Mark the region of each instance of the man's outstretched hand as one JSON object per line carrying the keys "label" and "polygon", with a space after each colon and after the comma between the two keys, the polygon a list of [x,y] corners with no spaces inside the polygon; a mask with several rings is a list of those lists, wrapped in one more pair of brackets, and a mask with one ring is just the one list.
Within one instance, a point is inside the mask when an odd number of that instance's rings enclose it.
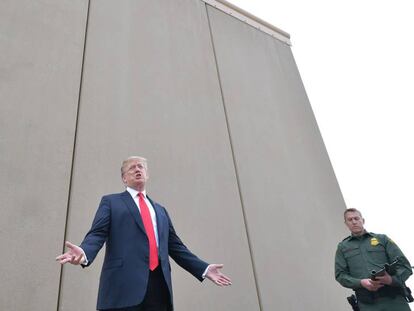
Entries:
{"label": "man's outstretched hand", "polygon": [[206,274],[206,278],[210,280],[215,284],[219,286],[228,286],[232,284],[231,279],[220,272],[221,271],[218,270],[223,268],[223,264],[211,264],[208,266],[208,270]]}
{"label": "man's outstretched hand", "polygon": [[84,262],[85,260],[85,256],[83,250],[78,246],[73,244],[66,240],[65,244],[68,249],[68,251],[63,254],[56,257],[56,262],[57,260],[60,264],[64,264],[68,262],[74,265],[78,265]]}

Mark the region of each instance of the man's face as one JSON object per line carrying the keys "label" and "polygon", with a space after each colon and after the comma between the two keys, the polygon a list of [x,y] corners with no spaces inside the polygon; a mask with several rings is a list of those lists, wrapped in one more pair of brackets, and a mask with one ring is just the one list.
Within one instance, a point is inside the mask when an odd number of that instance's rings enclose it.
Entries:
{"label": "man's face", "polygon": [[131,159],[125,167],[123,174],[122,179],[125,185],[138,191],[143,191],[145,188],[145,184],[148,179],[148,175],[146,165],[145,163],[138,159]]}
{"label": "man's face", "polygon": [[345,216],[345,223],[353,235],[358,235],[356,236],[363,234],[365,230],[364,227],[364,220],[360,214],[361,213],[355,212],[347,212]]}

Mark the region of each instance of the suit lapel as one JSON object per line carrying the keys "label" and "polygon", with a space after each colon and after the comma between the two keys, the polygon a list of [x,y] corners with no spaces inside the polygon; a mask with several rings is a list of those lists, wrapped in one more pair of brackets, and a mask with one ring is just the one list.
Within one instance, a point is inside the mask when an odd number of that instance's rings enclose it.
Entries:
{"label": "suit lapel", "polygon": [[121,194],[122,198],[122,199],[126,205],[132,216],[140,229],[146,234],[146,233],[142,220],[140,213],[136,204],[127,190]]}

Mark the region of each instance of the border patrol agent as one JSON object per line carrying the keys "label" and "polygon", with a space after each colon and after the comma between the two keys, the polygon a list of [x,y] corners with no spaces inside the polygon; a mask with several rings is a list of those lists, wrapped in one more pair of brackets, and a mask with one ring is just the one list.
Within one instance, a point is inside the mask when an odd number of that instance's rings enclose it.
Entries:
{"label": "border patrol agent", "polygon": [[[411,265],[397,245],[390,239],[386,235],[367,232],[364,227],[364,220],[360,212],[357,209],[351,208],[344,212],[345,223],[351,233],[351,235],[338,244],[335,260],[335,276],[337,281],[344,287],[353,289],[356,294],[360,311],[409,311],[410,308],[405,298],[404,287],[405,289],[405,282],[412,273]],[[375,280],[371,280],[370,275],[373,270],[377,271],[398,258],[398,264],[395,271],[392,276],[386,272],[383,276],[378,276]]]}

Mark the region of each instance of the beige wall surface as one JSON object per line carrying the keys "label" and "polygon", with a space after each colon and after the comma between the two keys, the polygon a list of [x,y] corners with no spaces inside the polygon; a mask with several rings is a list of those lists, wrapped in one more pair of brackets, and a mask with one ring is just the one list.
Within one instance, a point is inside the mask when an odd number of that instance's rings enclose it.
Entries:
{"label": "beige wall surface", "polygon": [[80,79],[87,6],[85,1],[31,1],[1,0],[0,5],[0,197],[0,245],[2,252],[0,259],[0,310],[6,311],[35,310],[56,310],[60,276],[60,268],[54,261],[54,257],[61,251],[64,235],[73,146]]}
{"label": "beige wall surface", "polygon": [[335,221],[345,206],[314,117],[289,47],[267,35],[209,6],[209,15],[214,43],[234,150],[236,164],[253,256],[252,257],[257,274],[258,286],[263,310],[305,310],[338,310],[346,310],[345,298],[333,278],[333,255],[337,241],[337,233],[343,226]]}
{"label": "beige wall surface", "polygon": [[[119,168],[122,159],[132,154],[143,155],[149,159],[150,176],[149,195],[166,206],[181,237],[196,254],[210,262],[224,262],[227,271],[235,280],[233,287],[220,289],[208,282],[199,284],[197,280],[174,265],[173,276],[176,310],[258,310],[257,298],[230,148],[204,2],[185,0],[183,1],[99,1],[91,3],[78,131],[74,165],[74,173],[68,224],[68,239],[79,243],[90,225],[101,195],[122,190]],[[98,260],[89,271],[68,267],[64,269],[61,303],[61,310],[91,310],[95,305],[100,266]],[[77,303],[83,301],[82,307]]]}
{"label": "beige wall surface", "polygon": [[0,258],[0,310],[13,311],[38,310],[94,310],[104,249],[90,268],[67,266],[62,269],[53,259],[61,251],[64,238],[79,244],[89,228],[102,194],[124,191],[119,171],[122,160],[132,154],[148,157],[150,178],[147,191],[151,197],[168,209],[178,233],[189,248],[206,261],[225,263],[225,272],[232,277],[233,285],[228,288],[218,288],[208,281],[201,283],[173,264],[175,310],[221,311],[286,310],[347,310],[343,292],[333,279],[333,257],[338,237],[343,234],[340,214],[345,206],[289,46],[198,0],[114,0],[16,1],[0,1],[0,125],[0,247],[7,247],[7,255]]}

